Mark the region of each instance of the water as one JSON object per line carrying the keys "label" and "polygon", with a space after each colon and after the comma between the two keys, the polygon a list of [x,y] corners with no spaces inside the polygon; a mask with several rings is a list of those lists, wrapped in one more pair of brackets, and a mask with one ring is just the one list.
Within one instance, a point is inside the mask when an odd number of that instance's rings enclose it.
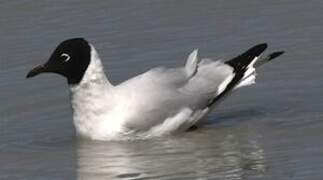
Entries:
{"label": "water", "polygon": [[[0,84],[0,179],[26,179],[30,180],[47,179],[223,179],[233,180],[248,179],[321,179],[323,175],[323,141],[323,115],[322,111],[323,65],[322,57],[323,41],[322,31],[323,5],[321,0],[247,1],[243,2],[219,0],[196,1],[192,0],[180,1],[143,0],[139,1],[45,1],[35,2],[26,1],[1,1],[0,6],[1,17],[0,22],[0,57],[1,61]],[[241,89],[221,104],[209,118],[209,124],[198,130],[172,137],[143,141],[119,142],[90,142],[78,141],[74,134],[71,111],[68,101],[69,96],[65,79],[54,75],[45,75],[29,80],[25,80],[26,73],[35,65],[45,62],[56,45],[64,39],[83,36],[94,44],[99,52],[111,81],[115,84],[145,71],[154,66],[161,65],[172,67],[184,64],[187,55],[195,48],[199,48],[201,57],[208,57],[228,59],[257,43],[268,42],[270,46],[268,51],[285,50],[287,54],[258,70],[258,83],[252,87]]]}

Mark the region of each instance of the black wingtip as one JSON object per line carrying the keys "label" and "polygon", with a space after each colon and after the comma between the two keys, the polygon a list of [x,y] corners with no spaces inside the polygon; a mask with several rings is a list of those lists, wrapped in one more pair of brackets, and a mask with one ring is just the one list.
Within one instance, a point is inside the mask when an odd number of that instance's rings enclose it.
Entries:
{"label": "black wingtip", "polygon": [[268,46],[267,43],[261,43],[263,44],[259,44],[251,48],[244,53],[246,54],[250,54],[254,56],[258,56],[264,51],[265,51]]}
{"label": "black wingtip", "polygon": [[271,60],[280,56],[286,52],[284,51],[276,51],[278,52],[274,52],[269,55],[269,60]]}
{"label": "black wingtip", "polygon": [[226,62],[226,64],[228,64],[233,67],[234,67],[235,70],[237,70],[250,63],[251,63],[254,58],[259,56],[259,55],[265,51],[268,46],[267,43],[262,43],[257,45],[256,45],[246,51],[242,54]]}
{"label": "black wingtip", "polygon": [[218,95],[214,98],[210,100],[208,105],[206,106],[210,107],[214,105],[217,101],[228,94],[240,81],[244,76],[244,74],[247,70],[247,66],[253,61],[255,57],[257,57],[263,53],[266,49],[268,47],[267,43],[263,43],[252,47],[242,54],[226,62],[224,62],[234,68],[234,77],[231,81],[226,87],[225,90]]}
{"label": "black wingtip", "polygon": [[268,46],[268,44],[266,43],[262,43],[257,45],[256,45],[250,49],[256,48],[254,49],[262,49],[263,52]]}

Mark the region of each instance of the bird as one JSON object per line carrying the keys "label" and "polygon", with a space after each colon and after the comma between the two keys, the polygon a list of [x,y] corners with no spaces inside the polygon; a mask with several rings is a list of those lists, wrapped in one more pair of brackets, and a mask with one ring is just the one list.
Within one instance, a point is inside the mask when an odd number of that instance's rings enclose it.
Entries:
{"label": "bird", "polygon": [[58,74],[66,78],[68,84],[73,117],[73,123],[76,130],[77,137],[84,139],[107,141],[122,140],[144,139],[176,134],[187,131],[194,127],[200,126],[210,112],[224,99],[237,89],[254,84],[256,76],[256,68],[283,54],[285,51],[277,51],[263,57],[261,56],[267,47],[267,43],[262,43],[254,46],[243,53],[227,61],[204,58],[199,58],[197,48],[188,55],[186,62],[183,66],[174,68],[156,67],[116,85],[111,84],[105,73],[103,64],[94,46],[84,38],[73,38],[65,40],[58,45],[45,64],[37,66],[27,73],[26,78],[30,78],[43,73],[53,73]]}

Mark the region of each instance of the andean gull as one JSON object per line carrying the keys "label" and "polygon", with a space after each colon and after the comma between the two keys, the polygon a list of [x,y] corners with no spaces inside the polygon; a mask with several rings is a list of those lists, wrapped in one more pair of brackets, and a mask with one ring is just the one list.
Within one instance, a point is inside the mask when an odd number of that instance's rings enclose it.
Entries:
{"label": "andean gull", "polygon": [[263,58],[259,57],[267,47],[265,43],[254,46],[242,54],[228,61],[213,61],[209,59],[203,59],[199,60],[197,55],[198,51],[194,50],[188,57],[184,67],[172,68],[157,67],[117,85],[112,85],[106,77],[102,63],[94,46],[81,37],[63,41],[54,51],[46,64],[35,67],[27,74],[27,78],[46,72],[56,73],[66,77],[69,87],[75,128],[78,136],[95,140],[117,140],[155,137],[185,131],[201,122],[214,106],[235,89],[255,83],[255,68],[275,58],[284,52],[275,52]]}

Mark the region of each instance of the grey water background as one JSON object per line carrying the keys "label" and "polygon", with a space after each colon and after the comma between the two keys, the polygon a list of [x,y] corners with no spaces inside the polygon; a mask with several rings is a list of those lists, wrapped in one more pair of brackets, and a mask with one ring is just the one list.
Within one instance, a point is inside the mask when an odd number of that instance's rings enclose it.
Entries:
{"label": "grey water background", "polygon": [[[188,0],[93,1],[25,1],[0,1],[0,56],[1,60],[0,85],[0,179],[26,179],[30,180],[53,179],[219,179],[235,180],[247,179],[323,179],[323,173],[323,99],[323,35],[323,0],[244,1],[207,0],[203,1]],[[71,37],[85,37],[96,47],[102,59],[110,80],[115,84],[141,73],[153,67],[161,65],[171,67],[183,65],[188,54],[195,48],[199,48],[199,56],[217,59],[229,59],[258,43],[266,42],[270,45],[268,51],[285,50],[286,54],[258,70],[257,84],[239,90],[219,105],[209,117],[209,123],[198,130],[171,137],[142,141],[118,142],[95,142],[77,141],[73,127],[68,88],[64,79],[56,75],[45,75],[26,80],[25,75],[34,66],[45,62],[58,43]]]}

